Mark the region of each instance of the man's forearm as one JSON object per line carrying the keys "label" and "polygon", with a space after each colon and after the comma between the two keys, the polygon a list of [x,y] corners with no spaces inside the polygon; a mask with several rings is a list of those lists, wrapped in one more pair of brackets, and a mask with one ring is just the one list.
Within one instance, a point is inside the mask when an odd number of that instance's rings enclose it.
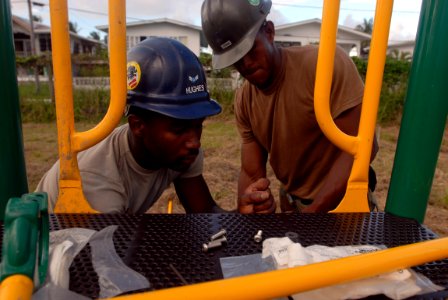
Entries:
{"label": "man's forearm", "polygon": [[332,167],[322,187],[316,196],[310,208],[314,210],[314,212],[327,212],[336,208],[339,204],[343,197],[345,193],[353,162],[353,159],[351,155],[344,153],[342,153],[336,162]]}

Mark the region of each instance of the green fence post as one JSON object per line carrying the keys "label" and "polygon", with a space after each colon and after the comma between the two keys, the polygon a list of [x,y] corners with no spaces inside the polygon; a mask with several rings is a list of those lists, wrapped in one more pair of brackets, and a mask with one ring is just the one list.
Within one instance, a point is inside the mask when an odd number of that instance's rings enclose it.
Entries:
{"label": "green fence post", "polygon": [[0,136],[3,142],[0,146],[0,220],[3,220],[5,207],[8,200],[12,197],[19,197],[28,192],[26,172],[24,156],[20,112],[16,71],[14,45],[12,29],[12,20],[9,0],[0,0],[0,104]]}
{"label": "green fence post", "polygon": [[425,214],[447,118],[448,108],[448,39],[446,38],[448,25],[448,0],[423,0],[422,4],[415,48],[409,83],[394,163],[385,210],[395,215],[415,219],[423,223]]}

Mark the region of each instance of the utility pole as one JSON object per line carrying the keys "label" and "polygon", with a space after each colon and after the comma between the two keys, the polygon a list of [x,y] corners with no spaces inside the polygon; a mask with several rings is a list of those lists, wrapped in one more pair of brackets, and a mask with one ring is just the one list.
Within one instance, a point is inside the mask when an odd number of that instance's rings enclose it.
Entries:
{"label": "utility pole", "polygon": [[[31,0],[27,0],[29,14],[30,28],[30,36],[31,52],[32,56],[36,56],[36,47],[34,31],[34,24],[32,12],[32,5]],[[34,68],[35,80],[35,84],[36,92],[37,94],[40,90],[39,73],[39,69],[36,60],[36,64]]]}

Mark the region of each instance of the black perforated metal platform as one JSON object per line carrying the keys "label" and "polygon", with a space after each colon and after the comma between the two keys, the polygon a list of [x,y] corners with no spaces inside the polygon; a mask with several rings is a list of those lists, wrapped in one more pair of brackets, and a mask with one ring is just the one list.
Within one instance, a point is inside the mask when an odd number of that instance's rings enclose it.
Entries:
{"label": "black perforated metal platform", "polygon": [[[160,289],[182,285],[182,279],[172,270],[171,264],[189,284],[223,278],[218,258],[223,257],[252,254],[261,252],[262,244],[254,242],[253,237],[259,229],[263,231],[263,238],[289,236],[298,236],[295,242],[299,242],[304,246],[318,244],[330,246],[371,244],[392,247],[437,238],[435,234],[415,221],[397,217],[384,213],[351,213],[349,214],[281,214],[261,215],[215,214],[160,215],[152,214],[134,216],[126,215],[93,215],[65,214],[51,215],[51,230],[55,230],[73,227],[80,227],[99,230],[110,225],[119,225],[113,239],[118,254],[128,266],[146,277],[152,285],[151,289]],[[98,297],[99,292],[98,279],[91,262],[90,247],[86,246],[75,259],[70,269],[70,290],[92,298]],[[413,268],[430,278],[433,282],[448,288],[448,260],[442,260]],[[202,244],[208,241],[211,235],[222,228],[226,229],[228,242],[226,246],[207,253],[202,252]],[[448,299],[448,292],[444,291],[430,295],[420,296],[417,299]],[[369,299],[385,298],[376,296]]]}

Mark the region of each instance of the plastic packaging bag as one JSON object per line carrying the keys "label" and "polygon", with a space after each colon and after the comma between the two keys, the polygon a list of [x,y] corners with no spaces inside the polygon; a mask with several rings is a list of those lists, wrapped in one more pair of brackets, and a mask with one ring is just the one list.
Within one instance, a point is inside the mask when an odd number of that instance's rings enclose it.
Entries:
{"label": "plastic packaging bag", "polygon": [[268,271],[275,270],[274,262],[270,256],[262,260],[261,253],[255,254],[242,256],[226,257],[220,258],[220,262],[223,275],[225,279],[233,277],[241,276],[263,272]]}
{"label": "plastic packaging bag", "polygon": [[79,294],[73,292],[67,289],[56,286],[50,283],[48,283],[40,289],[32,296],[32,300],[85,300],[89,300],[90,298],[85,297]]}
{"label": "plastic packaging bag", "polygon": [[72,228],[50,232],[49,262],[48,269],[48,273],[44,284],[32,297],[33,300],[61,299],[68,300],[82,300],[87,298],[68,290],[69,286],[69,268],[77,254],[82,250],[96,231],[82,228]]}
{"label": "plastic packaging bag", "polygon": [[[293,298],[298,300],[307,299],[319,300],[342,299],[357,299],[377,294],[383,294],[393,299],[403,299],[414,295],[421,294],[443,290],[443,288],[432,283],[428,278],[409,269],[405,269],[378,275],[373,277],[354,281],[347,283],[325,287],[293,295]],[[272,256],[277,269],[281,269],[325,261],[384,249],[385,245],[375,246],[370,245],[329,247],[320,245],[314,245],[307,247],[303,247],[298,243],[294,243],[288,237],[284,238],[276,238],[266,239],[263,243],[263,247],[262,258]]]}
{"label": "plastic packaging bag", "polygon": [[75,257],[85,246],[96,231],[82,228],[72,228],[51,232],[50,235],[49,260],[49,265],[47,278],[47,282],[51,282],[53,285],[68,289],[69,285],[69,268]]}
{"label": "plastic packaging bag", "polygon": [[98,232],[91,238],[90,243],[92,255],[92,260],[93,266],[99,277],[100,294],[100,298],[106,298],[111,297],[130,291],[142,289],[151,287],[149,281],[143,276],[137,272],[126,266],[119,256],[116,253],[112,238],[117,226],[113,225],[114,226],[109,226]]}

